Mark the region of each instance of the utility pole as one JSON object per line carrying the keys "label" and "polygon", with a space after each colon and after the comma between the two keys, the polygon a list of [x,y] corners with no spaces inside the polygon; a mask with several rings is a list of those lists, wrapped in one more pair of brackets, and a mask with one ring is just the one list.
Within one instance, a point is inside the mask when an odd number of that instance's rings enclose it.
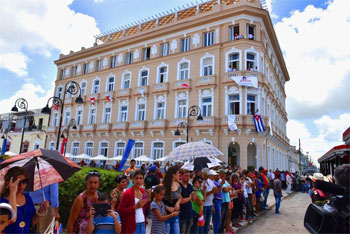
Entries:
{"label": "utility pole", "polygon": [[299,151],[298,149],[299,155],[299,172],[301,176],[302,170],[302,162],[301,164],[302,159],[301,161],[302,156],[301,152],[301,148],[300,137],[299,140]]}

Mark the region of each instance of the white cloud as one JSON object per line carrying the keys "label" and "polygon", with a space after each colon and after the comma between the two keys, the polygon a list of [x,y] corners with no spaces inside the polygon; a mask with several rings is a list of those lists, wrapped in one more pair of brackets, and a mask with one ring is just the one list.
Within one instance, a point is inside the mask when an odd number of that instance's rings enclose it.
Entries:
{"label": "white cloud", "polygon": [[94,0],[95,3],[101,3],[105,0]]}
{"label": "white cloud", "polygon": [[1,110],[0,108],[0,113],[9,113],[15,102],[19,97],[26,99],[28,103],[28,109],[34,109],[41,108],[45,107],[47,102],[49,98],[53,95],[54,91],[53,89],[54,83],[52,84],[52,88],[47,90],[43,89],[40,85],[35,85],[31,83],[27,83],[23,85],[22,85],[21,89],[18,91],[12,96],[6,99],[1,100],[0,102]]}
{"label": "white cloud", "polygon": [[[313,105],[321,105],[328,99],[337,93],[336,88],[340,86],[341,82],[349,82],[350,65],[350,47],[346,46],[350,37],[350,23],[348,11],[350,8],[350,1],[344,0],[335,0],[329,3],[327,9],[316,8],[311,5],[307,6],[302,12],[298,11],[293,12],[289,18],[283,18],[282,21],[276,24],[275,28],[281,47],[283,50],[291,79],[286,86],[287,95],[299,102],[306,103]],[[341,99],[347,99],[346,95],[338,98]]]}
{"label": "white cloud", "polygon": [[91,46],[94,41],[93,36],[100,32],[97,27],[95,19],[87,15],[75,12],[68,7],[74,0],[55,0],[51,1],[41,0],[1,0],[0,17],[4,21],[0,26],[1,35],[0,38],[0,68],[6,69],[14,73],[19,76],[27,76],[28,53],[37,54],[50,58],[52,50],[57,49],[63,53],[67,53],[71,50],[79,50],[81,46]]}

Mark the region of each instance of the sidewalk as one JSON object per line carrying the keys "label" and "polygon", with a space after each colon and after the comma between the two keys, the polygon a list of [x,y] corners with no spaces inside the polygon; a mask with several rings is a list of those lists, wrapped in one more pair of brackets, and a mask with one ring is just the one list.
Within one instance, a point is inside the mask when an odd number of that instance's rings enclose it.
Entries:
{"label": "sidewalk", "polygon": [[[267,210],[273,209],[275,205],[275,199],[273,194],[273,190],[270,190],[269,195],[267,201],[267,206],[268,204]],[[233,228],[235,233],[240,232],[238,231],[249,225],[250,224],[246,221],[242,221],[239,223],[242,227],[239,228],[235,227],[231,227]],[[294,192],[288,193],[287,194],[286,190],[282,190],[282,194],[283,194],[282,200],[284,199],[293,193]],[[252,220],[254,224],[254,220],[255,220],[260,217],[259,216],[252,219]],[[264,210],[260,216],[264,215],[265,211]]]}

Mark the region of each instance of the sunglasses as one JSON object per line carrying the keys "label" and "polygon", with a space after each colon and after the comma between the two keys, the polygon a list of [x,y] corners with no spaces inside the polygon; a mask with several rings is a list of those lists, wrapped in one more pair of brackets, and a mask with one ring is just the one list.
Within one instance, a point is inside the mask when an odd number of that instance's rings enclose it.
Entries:
{"label": "sunglasses", "polygon": [[90,175],[93,176],[91,175],[98,176],[99,178],[100,174],[100,173],[96,171],[92,171],[87,174]]}
{"label": "sunglasses", "polygon": [[29,180],[28,182],[28,179],[24,179],[20,181],[19,180],[19,184],[25,185],[28,184]]}

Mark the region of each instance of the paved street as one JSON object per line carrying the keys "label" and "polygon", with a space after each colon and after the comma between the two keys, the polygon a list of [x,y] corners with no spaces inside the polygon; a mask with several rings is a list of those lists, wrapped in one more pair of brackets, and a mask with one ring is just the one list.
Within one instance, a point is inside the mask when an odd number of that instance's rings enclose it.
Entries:
{"label": "paved street", "polygon": [[304,227],[303,224],[304,215],[308,206],[310,203],[310,199],[307,193],[294,193],[282,200],[280,211],[282,213],[277,215],[274,212],[274,207],[273,207],[260,217],[256,218],[256,220],[251,224],[239,230],[239,234],[264,233],[285,233],[283,234],[291,233],[295,234],[304,233],[308,233]]}

